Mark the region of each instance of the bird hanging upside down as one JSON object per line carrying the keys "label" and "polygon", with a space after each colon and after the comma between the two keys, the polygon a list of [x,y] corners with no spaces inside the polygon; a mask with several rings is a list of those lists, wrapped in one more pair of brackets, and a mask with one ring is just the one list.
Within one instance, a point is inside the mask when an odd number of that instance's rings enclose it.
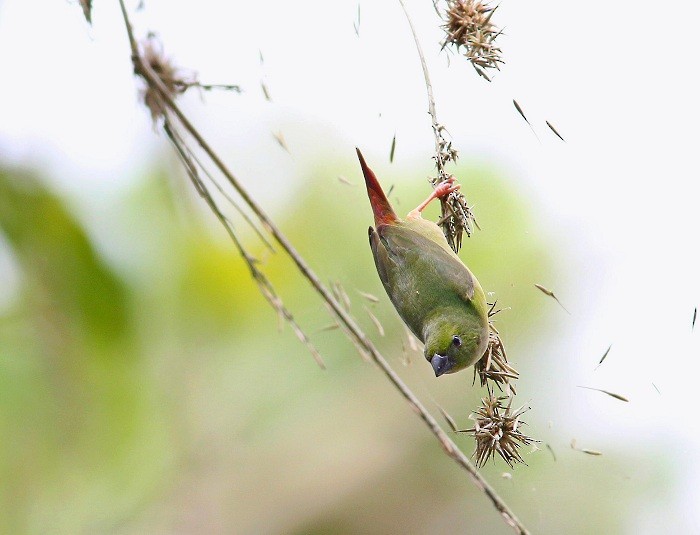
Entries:
{"label": "bird hanging upside down", "polygon": [[401,317],[410,329],[424,344],[424,356],[430,363],[437,377],[464,369],[478,361],[486,351],[489,332],[487,304],[483,290],[474,276],[449,246],[440,228],[434,223],[422,218],[421,212],[433,199],[441,198],[458,189],[453,179],[440,183],[429,197],[403,219],[398,218],[388,201],[374,173],[367,165],[359,149],[357,150],[377,228],[369,227],[369,239],[378,274],[389,297]]}

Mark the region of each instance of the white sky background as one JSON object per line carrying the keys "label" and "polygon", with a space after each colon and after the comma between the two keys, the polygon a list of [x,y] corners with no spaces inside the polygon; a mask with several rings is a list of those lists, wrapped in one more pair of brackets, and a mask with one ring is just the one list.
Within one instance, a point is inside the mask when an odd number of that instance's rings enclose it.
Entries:
{"label": "white sky background", "polygon": [[[690,333],[693,308],[700,305],[697,217],[700,188],[698,156],[700,115],[696,27],[700,9],[695,2],[676,2],[672,6],[626,1],[588,5],[550,0],[503,2],[493,20],[507,29],[500,41],[507,64],[490,85],[483,82],[463,60],[436,53],[441,36],[430,0],[407,0],[429,62],[439,119],[447,126],[463,158],[495,163],[515,182],[567,253],[568,286],[554,288],[576,318],[562,347],[556,347],[565,377],[560,388],[569,391],[577,384],[590,384],[627,394],[633,402],[617,407],[605,396],[565,396],[571,402],[556,409],[577,415],[574,433],[587,436],[599,450],[633,444],[636,433],[671,448],[674,467],[685,481],[674,491],[675,505],[667,510],[658,507],[637,518],[651,534],[653,526],[699,527],[700,421],[693,414],[697,400],[695,382],[700,370],[700,332]],[[361,146],[370,160],[386,162],[392,135],[397,132],[397,162],[416,162],[429,172],[433,143],[422,76],[409,29],[397,1],[361,2],[360,39],[353,30],[358,1],[181,2],[145,0],[146,9],[133,17],[138,34],[156,29],[177,65],[195,66],[203,83],[240,83],[244,95],[207,94],[204,108],[195,97],[186,102],[204,131],[257,196],[291,182],[316,154],[334,153],[340,158],[353,159],[352,147]],[[127,44],[116,1],[96,0],[92,29],[87,27],[77,4],[65,1],[0,0],[0,149],[3,159],[38,166],[87,213],[94,213],[146,169],[161,143],[136,99]],[[294,160],[279,149],[270,132],[284,127]],[[540,144],[512,106],[515,97],[538,132]],[[614,344],[607,363],[592,376],[591,368],[610,342]],[[275,103],[264,102],[260,89],[261,75],[266,79]],[[563,144],[546,128],[545,119],[554,124],[567,141]],[[266,60],[261,68],[258,49]]]}

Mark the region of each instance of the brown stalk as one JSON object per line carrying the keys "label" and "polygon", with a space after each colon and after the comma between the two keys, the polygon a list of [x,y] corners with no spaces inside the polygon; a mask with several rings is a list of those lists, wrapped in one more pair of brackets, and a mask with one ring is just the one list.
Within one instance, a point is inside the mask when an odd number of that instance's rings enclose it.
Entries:
{"label": "brown stalk", "polygon": [[474,483],[488,498],[504,519],[517,533],[524,534],[530,533],[503,500],[481,475],[467,457],[449,437],[416,396],[401,379],[391,367],[388,362],[359,327],[354,319],[333,296],[331,292],[322,282],[286,237],[252,198],[176,104],[159,78],[140,57],[130,21],[123,0],[119,1],[129,41],[135,73],[143,78],[150,88],[156,88],[162,99],[164,104],[238,193],[265,227],[294,262],[301,273],[327,304],[353,343],[370,357],[399,392],[406,400],[411,408],[424,423],[439,442],[446,454],[468,473]]}
{"label": "brown stalk", "polygon": [[[426,61],[412,20],[402,0],[398,0],[403,10],[412,33],[421,64],[428,97],[428,110],[431,120],[435,141],[435,159],[438,176],[433,182],[433,186],[448,179],[450,175],[445,171],[445,166],[448,162],[457,160],[457,152],[449,141],[444,136],[445,128],[437,119],[434,96]],[[470,237],[474,226],[479,227],[463,193],[454,191],[440,201],[442,214],[437,224],[442,227],[450,247],[457,253],[461,247],[463,233]]]}
{"label": "brown stalk", "polygon": [[258,286],[261,293],[279,315],[280,319],[286,321],[291,327],[295,334],[308,350],[321,369],[327,369],[320,354],[308,337],[298,324],[291,313],[282,302],[268,278],[257,268],[258,260],[247,252],[238,237],[231,222],[221,211],[200,177],[192,154],[187,148],[183,139],[175,130],[170,121],[166,111],[164,118],[164,131],[174,147],[188,175],[195,188],[227,231],[240,255],[244,260],[249,269],[251,276]]}

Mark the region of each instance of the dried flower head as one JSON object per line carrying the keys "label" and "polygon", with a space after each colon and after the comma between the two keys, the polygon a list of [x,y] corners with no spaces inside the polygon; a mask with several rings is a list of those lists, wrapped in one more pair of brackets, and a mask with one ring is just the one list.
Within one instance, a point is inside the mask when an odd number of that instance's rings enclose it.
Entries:
{"label": "dried flower head", "polygon": [[445,21],[443,28],[447,32],[442,46],[453,45],[459,51],[463,46],[465,55],[480,75],[486,79],[491,80],[486,74],[486,69],[499,69],[499,64],[504,63],[500,56],[501,50],[495,43],[495,39],[502,33],[491,22],[491,18],[496,9],[478,0],[448,0],[447,7],[444,15]]}
{"label": "dried flower head", "polygon": [[[203,84],[199,81],[196,72],[175,67],[171,59],[165,56],[162,45],[155,35],[151,34],[141,42],[141,62],[147,65],[150,70],[159,78],[167,94],[172,98],[184,93],[189,89],[194,87],[207,91],[219,89],[241,93],[241,88],[236,84]],[[153,121],[164,115],[166,107],[162,100],[159,90],[148,83],[146,87],[141,94],[145,105],[150,110]],[[141,67],[136,67],[138,72]]]}
{"label": "dried flower head", "polygon": [[479,227],[471,208],[468,204],[466,198],[463,193],[456,191],[451,193],[445,198],[441,199],[443,215],[437,223],[441,227],[450,247],[457,253],[461,247],[463,235],[471,236],[474,227]]}
{"label": "dried flower head", "polygon": [[483,356],[474,366],[474,380],[479,376],[481,386],[485,386],[489,380],[494,383],[500,391],[505,384],[514,395],[516,392],[511,380],[518,380],[519,374],[516,369],[509,365],[505,349],[498,332],[490,318],[496,314],[501,310],[495,310],[496,303],[492,303],[489,312],[489,339],[486,351]]}
{"label": "dried flower head", "polygon": [[[489,458],[494,458],[497,452],[512,469],[515,462],[525,463],[518,450],[521,446],[530,444],[537,441],[522,433],[519,429],[525,423],[520,420],[520,416],[530,408],[525,406],[513,412],[511,408],[512,398],[494,396],[489,389],[488,397],[482,398],[482,405],[477,411],[476,415],[469,416],[475,422],[473,428],[461,431],[473,434],[476,441],[476,447],[473,454],[477,466],[482,467]],[[503,404],[507,398],[508,404]]]}
{"label": "dried flower head", "polygon": [[[447,196],[441,199],[442,215],[437,224],[442,227],[445,236],[451,248],[457,253],[461,247],[463,234],[470,236],[474,226],[479,227],[462,191],[454,191]],[[453,177],[445,169],[445,165],[450,162],[456,162],[458,158],[458,151],[452,146],[452,142],[445,137],[446,130],[444,126],[435,122],[433,127],[436,141],[436,153],[434,157],[439,175],[431,180],[434,186]]]}
{"label": "dried flower head", "polygon": [[[196,75],[190,72],[186,72],[174,66],[171,59],[165,55],[161,42],[152,34],[141,42],[142,52],[142,60],[160,79],[169,96],[174,97],[185,92],[191,86],[196,83]],[[145,106],[150,110],[152,118],[155,121],[165,113],[165,106],[157,89],[148,85],[141,93]]]}

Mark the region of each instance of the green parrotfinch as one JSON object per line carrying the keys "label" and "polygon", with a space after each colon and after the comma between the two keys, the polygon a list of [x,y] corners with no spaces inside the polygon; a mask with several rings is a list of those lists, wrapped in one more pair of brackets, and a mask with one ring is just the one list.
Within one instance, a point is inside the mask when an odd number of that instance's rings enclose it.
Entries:
{"label": "green parrotfinch", "polygon": [[489,336],[488,310],[485,296],[479,282],[449,246],[440,228],[434,223],[422,218],[421,212],[433,199],[442,197],[459,188],[452,179],[439,184],[428,198],[404,219],[398,217],[388,201],[375,175],[369,168],[358,148],[357,151],[375,221],[375,228],[369,227],[369,241],[379,276],[390,299],[400,316],[416,337],[424,343],[424,356],[431,365],[436,376],[457,372],[477,362],[485,353]]}

